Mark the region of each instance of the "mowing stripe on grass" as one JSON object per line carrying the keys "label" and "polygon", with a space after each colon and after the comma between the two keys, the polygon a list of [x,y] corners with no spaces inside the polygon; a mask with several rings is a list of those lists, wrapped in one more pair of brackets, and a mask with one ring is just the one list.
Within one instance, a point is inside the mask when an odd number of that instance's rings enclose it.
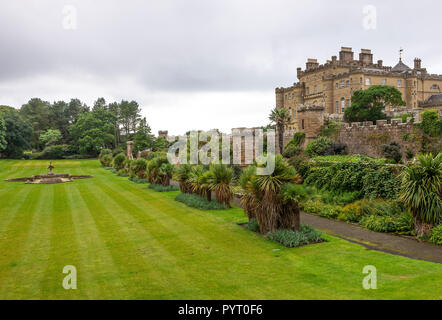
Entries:
{"label": "mowing stripe on grass", "polygon": [[[13,272],[13,268],[18,265],[26,240],[34,212],[36,206],[41,194],[41,188],[37,188],[35,189],[30,189],[26,196],[21,202],[17,203],[17,207],[10,216],[11,219],[4,219],[9,221],[1,226],[7,231],[1,233],[0,252],[2,255],[2,263],[0,266],[0,288],[4,288],[4,284],[7,280],[7,277]],[[1,295],[3,297],[3,291]]]}
{"label": "mowing stripe on grass", "polygon": [[[44,279],[41,282],[43,296],[40,298],[51,299],[76,299],[86,297],[81,290],[65,290],[62,285],[63,280],[66,275],[62,273],[65,266],[70,265],[75,266],[77,270],[78,281],[81,281],[81,264],[79,256],[79,248],[73,224],[71,211],[69,203],[67,200],[66,184],[49,185],[55,194],[52,203],[47,204],[52,207],[52,220],[50,238],[51,247],[49,257],[48,266],[45,271]],[[50,192],[49,188],[46,192]]]}
{"label": "mowing stripe on grass", "polygon": [[80,247],[79,252],[82,266],[81,273],[81,280],[78,284],[80,290],[87,295],[88,299],[112,299],[117,291],[121,299],[129,299],[130,297],[124,285],[119,276],[118,270],[106,244],[100,236],[93,219],[78,189],[82,187],[78,185],[72,185],[71,189],[68,193],[68,201],[71,207],[76,237]]}
{"label": "mowing stripe on grass", "polygon": [[[7,278],[7,283],[3,284],[4,289],[2,296],[6,299],[12,298],[17,295],[22,296],[27,296],[31,299],[39,299],[42,294],[40,283],[43,277],[47,266],[50,249],[50,237],[52,214],[52,208],[51,204],[53,200],[54,194],[53,189],[45,186],[36,206],[33,214],[22,255],[19,259],[17,266],[13,269],[13,273]],[[26,186],[26,188],[33,188],[41,186]]]}
{"label": "mowing stripe on grass", "polygon": [[147,276],[151,270],[148,261],[141,257],[138,249],[127,236],[128,230],[121,226],[108,209],[102,205],[102,202],[98,200],[93,192],[85,185],[80,189],[80,193],[94,221],[100,236],[107,245],[120,275],[121,279],[127,288],[131,296],[136,299],[140,299],[150,297],[155,297],[156,292],[161,292],[167,288],[170,288],[171,284],[165,278],[151,278]]}

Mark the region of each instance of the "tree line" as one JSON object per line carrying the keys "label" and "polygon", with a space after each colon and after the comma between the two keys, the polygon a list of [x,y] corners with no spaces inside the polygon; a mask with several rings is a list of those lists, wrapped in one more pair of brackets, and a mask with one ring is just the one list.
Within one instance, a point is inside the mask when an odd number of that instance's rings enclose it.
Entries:
{"label": "tree line", "polygon": [[6,158],[49,158],[54,159],[58,158],[93,157],[98,155],[102,149],[119,149],[124,150],[125,143],[130,140],[134,140],[134,151],[136,152],[148,149],[159,151],[164,150],[168,144],[163,138],[155,138],[146,119],[141,116],[141,109],[137,101],[126,101],[107,103],[104,98],[98,98],[91,108],[79,99],[72,99],[68,102],[64,101],[58,101],[51,103],[38,98],[32,98],[18,110],[9,106],[0,106],[0,156]]}

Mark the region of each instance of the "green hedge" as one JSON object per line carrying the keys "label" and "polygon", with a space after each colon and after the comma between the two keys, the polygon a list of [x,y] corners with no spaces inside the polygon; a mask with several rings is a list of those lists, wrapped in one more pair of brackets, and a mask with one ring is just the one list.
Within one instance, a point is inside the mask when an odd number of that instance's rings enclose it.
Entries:
{"label": "green hedge", "polygon": [[157,192],[167,192],[178,191],[180,190],[179,187],[171,185],[167,186],[160,185],[156,184],[151,184],[147,187]]}
{"label": "green hedge", "polygon": [[218,203],[216,200],[212,200],[211,202],[207,201],[207,199],[194,194],[188,194],[180,193],[182,194],[177,195],[175,199],[176,201],[181,202],[187,205],[187,206],[203,210],[223,210],[227,209],[227,207]]}
{"label": "green hedge", "polygon": [[432,229],[430,236],[430,241],[438,245],[442,245],[442,224],[440,224]]}
{"label": "green hedge", "polygon": [[322,236],[320,232],[317,231],[311,227],[306,225],[302,225],[300,231],[296,232],[291,230],[279,230],[267,234],[267,237],[271,240],[278,242],[287,247],[292,248],[299,247],[307,244],[324,242],[326,240]]}

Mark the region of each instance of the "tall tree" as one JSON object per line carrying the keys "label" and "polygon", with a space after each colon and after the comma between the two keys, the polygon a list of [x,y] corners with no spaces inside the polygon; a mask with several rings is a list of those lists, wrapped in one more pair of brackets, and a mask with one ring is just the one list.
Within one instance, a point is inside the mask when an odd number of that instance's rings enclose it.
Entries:
{"label": "tall tree", "polygon": [[49,106],[49,120],[51,129],[58,130],[62,135],[64,141],[67,142],[69,137],[68,138],[69,133],[68,128],[70,124],[67,115],[66,111],[68,107],[68,103],[61,101],[57,101]]}
{"label": "tall tree", "polygon": [[22,106],[20,110],[21,115],[32,125],[33,129],[33,145],[35,149],[40,149],[40,143],[39,138],[41,133],[46,130],[50,128],[49,111],[50,103],[42,100],[38,98],[33,98],[27,103]]}
{"label": "tall tree", "polygon": [[120,104],[120,123],[122,127],[126,137],[126,139],[129,139],[131,133],[135,132],[137,125],[141,117],[141,110],[137,102],[133,101],[129,102],[129,101],[122,100]]}
{"label": "tall tree", "polygon": [[271,111],[269,118],[272,122],[273,123],[275,123],[277,130],[279,139],[278,144],[280,152],[282,153],[284,149],[284,143],[283,141],[285,129],[286,125],[290,122],[290,113],[288,109],[284,108],[276,108]]}
{"label": "tall tree", "polygon": [[6,125],[4,120],[2,116],[0,114],[0,152],[1,152],[6,149],[7,144],[6,137]]}
{"label": "tall tree", "polygon": [[407,104],[402,99],[402,94],[396,87],[381,85],[375,85],[366,90],[357,90],[352,97],[352,105],[345,110],[344,117],[345,121],[350,122],[377,121],[377,120],[386,119],[386,115],[382,111],[388,106],[403,106]]}
{"label": "tall tree", "polygon": [[0,109],[0,117],[3,117],[6,128],[5,140],[7,144],[5,148],[2,153],[5,156],[9,158],[20,158],[22,155],[24,150],[31,148],[32,144],[32,126],[20,115],[19,111],[15,109],[10,107],[2,106]]}
{"label": "tall tree", "polygon": [[78,119],[82,113],[89,112],[89,107],[78,99],[71,99],[65,111],[65,116],[69,124],[70,125],[74,124]]}
{"label": "tall tree", "polygon": [[136,133],[134,137],[134,151],[137,152],[145,150],[154,147],[154,137],[151,133],[151,129],[147,122],[146,118],[143,118],[140,122],[137,129]]}
{"label": "tall tree", "polygon": [[98,98],[94,103],[93,109],[92,110],[94,111],[100,109],[107,110],[108,108],[106,104],[106,100],[103,98]]}
{"label": "tall tree", "polygon": [[115,139],[114,135],[115,129],[114,125],[115,121],[115,118],[113,114],[103,109],[98,109],[94,111],[82,113],[76,123],[71,126],[69,130],[73,140],[73,144],[77,147],[79,152],[83,154],[97,155],[102,148],[115,148]]}

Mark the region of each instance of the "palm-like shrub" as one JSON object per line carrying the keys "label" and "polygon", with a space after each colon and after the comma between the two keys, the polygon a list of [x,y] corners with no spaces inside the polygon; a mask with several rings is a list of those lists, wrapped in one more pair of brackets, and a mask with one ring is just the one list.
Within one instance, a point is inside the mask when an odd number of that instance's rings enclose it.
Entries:
{"label": "palm-like shrub", "polygon": [[159,155],[159,156],[154,158],[148,162],[147,167],[147,178],[150,184],[160,184],[164,186],[170,185],[170,180],[172,176],[173,172],[173,165],[169,163],[167,157],[163,155]]}
{"label": "palm-like shrub", "polygon": [[408,207],[414,219],[414,223],[417,236],[428,235],[432,226],[441,222],[442,208],[442,185],[441,181],[442,177],[442,152],[435,157],[431,154],[423,155],[419,155],[417,163],[406,168],[401,174],[402,182],[400,193],[400,198]]}
{"label": "palm-like shrub", "polygon": [[134,160],[131,165],[131,171],[140,179],[142,179],[146,177],[147,162],[145,159],[141,158]]}
{"label": "palm-like shrub", "polygon": [[212,193],[211,189],[212,173],[209,171],[205,171],[202,166],[194,166],[191,171],[190,174],[189,182],[192,187],[193,192],[201,196],[206,197],[207,201],[211,202],[211,193]]}
{"label": "palm-like shrub", "polygon": [[209,181],[210,189],[215,192],[215,196],[218,202],[219,203],[226,206],[230,209],[230,202],[233,197],[233,190],[231,185],[233,178],[233,170],[225,165],[219,164],[213,164],[210,168],[210,172],[211,172]]}
{"label": "palm-like shrub", "polygon": [[193,192],[193,190],[192,186],[189,181],[192,168],[193,167],[189,164],[181,164],[177,166],[176,166],[174,170],[173,177],[179,184],[181,192],[184,193],[189,193],[189,194]]}
{"label": "palm-like shrub", "polygon": [[281,229],[293,230],[297,231],[300,227],[299,206],[298,201],[300,200],[297,194],[297,188],[293,186],[290,190],[286,185],[297,182],[299,178],[294,168],[290,167],[281,155],[275,156],[275,169],[273,173],[269,175],[258,176],[252,167],[247,169],[240,179],[240,183],[244,191],[242,198],[242,203],[248,216],[257,219],[261,233],[273,232]]}
{"label": "palm-like shrub", "polygon": [[124,168],[126,159],[126,157],[123,153],[119,153],[121,154],[116,155],[113,160],[113,167],[118,171]]}

